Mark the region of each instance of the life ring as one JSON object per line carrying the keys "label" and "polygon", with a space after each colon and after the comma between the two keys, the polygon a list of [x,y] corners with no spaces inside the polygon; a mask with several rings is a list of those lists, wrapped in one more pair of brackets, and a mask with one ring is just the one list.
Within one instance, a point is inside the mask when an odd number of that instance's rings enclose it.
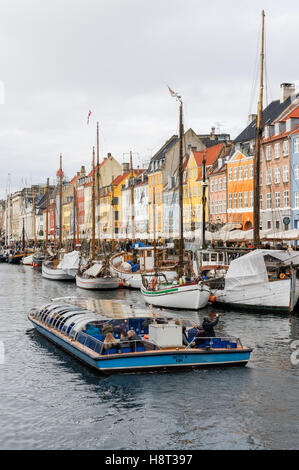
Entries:
{"label": "life ring", "polygon": [[281,278],[279,279],[284,279],[286,277],[284,273],[281,273],[279,277]]}
{"label": "life ring", "polygon": [[150,283],[150,287],[153,291],[155,287],[157,282],[157,278],[155,276]]}

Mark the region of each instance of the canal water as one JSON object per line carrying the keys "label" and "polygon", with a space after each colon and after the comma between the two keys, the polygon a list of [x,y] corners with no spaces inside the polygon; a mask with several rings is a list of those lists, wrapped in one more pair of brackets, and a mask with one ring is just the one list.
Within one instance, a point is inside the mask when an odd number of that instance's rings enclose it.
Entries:
{"label": "canal water", "polygon": [[[246,367],[199,370],[174,373],[131,374],[103,377],[98,375],[49,342],[33,329],[26,316],[31,307],[40,306],[52,298],[71,295],[111,298],[140,307],[145,306],[139,291],[122,290],[106,293],[82,291],[73,284],[46,280],[30,267],[0,264],[0,340],[4,344],[5,356],[0,365],[0,449],[144,449],[185,449],[294,449],[299,447],[299,366],[292,361],[290,343],[299,338],[299,316],[290,319],[284,314],[258,314],[221,311],[217,334],[239,336],[244,344],[254,348],[251,359]],[[183,312],[178,315],[200,322],[208,311]]]}

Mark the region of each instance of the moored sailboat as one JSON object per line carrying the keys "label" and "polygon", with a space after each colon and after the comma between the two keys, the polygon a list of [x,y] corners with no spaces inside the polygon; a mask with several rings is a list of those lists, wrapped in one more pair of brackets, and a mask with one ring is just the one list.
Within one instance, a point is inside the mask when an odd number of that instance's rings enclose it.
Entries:
{"label": "moored sailboat", "polygon": [[[179,140],[180,144],[179,167],[178,171],[179,177],[179,217],[180,227],[179,250],[179,260],[177,268],[177,279],[171,284],[165,275],[161,275],[155,263],[155,274],[150,278],[146,275],[142,275],[142,283],[141,292],[146,302],[155,306],[171,308],[197,310],[206,307],[208,303],[210,294],[210,288],[201,279],[194,277],[194,279],[184,275],[184,243],[183,220],[183,137],[184,133],[183,126],[183,104],[181,96],[170,90],[172,96],[176,97],[180,104],[179,109],[180,113],[180,125]],[[205,229],[205,211],[205,198],[203,195],[203,234]],[[153,190],[153,206],[155,209],[155,193]],[[156,238],[155,233],[155,213],[153,218],[154,224],[154,238]],[[205,174],[205,165],[203,161],[203,174]]]}

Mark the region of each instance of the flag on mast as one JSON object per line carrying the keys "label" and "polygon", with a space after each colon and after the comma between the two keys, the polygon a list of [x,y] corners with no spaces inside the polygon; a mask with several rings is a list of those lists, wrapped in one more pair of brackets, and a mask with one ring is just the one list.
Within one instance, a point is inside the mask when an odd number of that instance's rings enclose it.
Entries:
{"label": "flag on mast", "polygon": [[89,119],[91,114],[92,114],[91,110],[90,109],[88,113],[87,124],[89,124]]}
{"label": "flag on mast", "polygon": [[180,102],[181,100],[181,96],[177,94],[179,93],[174,92],[169,86],[168,86],[169,91],[172,97],[173,97],[179,100]]}

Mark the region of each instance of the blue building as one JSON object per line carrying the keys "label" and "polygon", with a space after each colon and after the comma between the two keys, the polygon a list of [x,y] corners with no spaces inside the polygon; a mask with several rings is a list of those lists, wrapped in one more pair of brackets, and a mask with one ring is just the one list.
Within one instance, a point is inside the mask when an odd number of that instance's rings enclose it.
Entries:
{"label": "blue building", "polygon": [[290,135],[291,160],[291,196],[292,218],[292,227],[299,230],[299,130],[297,127]]}

